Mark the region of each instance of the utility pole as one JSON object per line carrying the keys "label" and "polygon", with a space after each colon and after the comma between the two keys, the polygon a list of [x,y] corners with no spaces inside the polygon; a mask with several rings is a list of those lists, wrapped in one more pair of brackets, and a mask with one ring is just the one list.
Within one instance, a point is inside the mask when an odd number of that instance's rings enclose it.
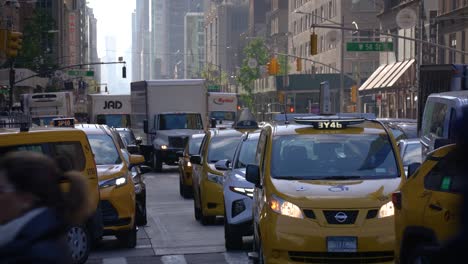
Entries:
{"label": "utility pole", "polygon": [[344,113],[345,106],[344,89],[345,84],[344,83],[344,74],[345,68],[344,64],[345,58],[344,59],[345,53],[345,29],[344,31],[345,25],[345,19],[342,15],[341,22],[341,62],[340,85],[340,93],[339,98],[340,108],[339,108],[341,113]]}
{"label": "utility pole", "polygon": [[[418,54],[416,54],[416,88],[418,92],[418,99],[421,100],[420,82],[421,80],[420,70],[422,62],[423,54],[423,44],[424,18],[425,18],[424,11],[424,0],[419,0],[419,4],[418,11],[419,18],[418,22],[419,34],[420,35],[416,37],[420,40],[418,44],[417,42],[418,48]],[[416,111],[419,111],[418,107],[416,107]],[[416,116],[418,116],[419,112],[416,112]]]}

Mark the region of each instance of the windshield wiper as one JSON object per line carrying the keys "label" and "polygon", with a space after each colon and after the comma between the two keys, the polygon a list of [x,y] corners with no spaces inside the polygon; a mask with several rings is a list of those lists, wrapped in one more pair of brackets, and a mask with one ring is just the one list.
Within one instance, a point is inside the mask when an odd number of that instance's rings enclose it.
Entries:
{"label": "windshield wiper", "polygon": [[274,179],[289,180],[303,180],[304,178],[305,177],[289,176],[281,176],[277,177],[274,177]]}
{"label": "windshield wiper", "polygon": [[355,179],[359,179],[362,177],[358,176],[326,176],[328,177],[324,177],[320,179],[327,180],[344,180]]}

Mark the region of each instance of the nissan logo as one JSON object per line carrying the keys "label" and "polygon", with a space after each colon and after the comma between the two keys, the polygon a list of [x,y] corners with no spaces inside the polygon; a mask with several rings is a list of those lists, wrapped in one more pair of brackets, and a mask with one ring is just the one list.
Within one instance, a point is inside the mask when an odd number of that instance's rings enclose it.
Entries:
{"label": "nissan logo", "polygon": [[335,219],[340,223],[342,223],[346,221],[348,217],[344,212],[339,212],[335,215]]}

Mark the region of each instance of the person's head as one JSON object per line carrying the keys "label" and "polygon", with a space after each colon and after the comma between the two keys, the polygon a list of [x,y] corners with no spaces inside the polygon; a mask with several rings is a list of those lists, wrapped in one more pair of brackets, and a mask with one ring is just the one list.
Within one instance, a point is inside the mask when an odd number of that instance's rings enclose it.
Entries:
{"label": "person's head", "polygon": [[[39,153],[22,151],[8,153],[0,159],[0,204],[3,208],[0,211],[0,225],[8,222],[37,207],[47,207],[55,209],[63,218],[68,223],[80,223],[89,215],[88,208],[87,187],[85,179],[77,172],[70,171],[66,172],[62,171],[53,159]],[[67,192],[63,192],[60,185],[60,181],[69,182],[69,187]]]}

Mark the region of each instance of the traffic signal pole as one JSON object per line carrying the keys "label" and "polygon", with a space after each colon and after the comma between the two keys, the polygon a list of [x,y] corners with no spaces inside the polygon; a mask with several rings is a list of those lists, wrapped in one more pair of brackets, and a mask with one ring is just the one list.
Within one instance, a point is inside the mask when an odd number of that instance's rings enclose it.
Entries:
{"label": "traffic signal pole", "polygon": [[10,63],[9,78],[9,83],[10,87],[9,92],[9,112],[11,113],[13,109],[13,90],[15,82],[15,72],[14,65],[15,61],[12,57],[12,59],[10,59]]}

